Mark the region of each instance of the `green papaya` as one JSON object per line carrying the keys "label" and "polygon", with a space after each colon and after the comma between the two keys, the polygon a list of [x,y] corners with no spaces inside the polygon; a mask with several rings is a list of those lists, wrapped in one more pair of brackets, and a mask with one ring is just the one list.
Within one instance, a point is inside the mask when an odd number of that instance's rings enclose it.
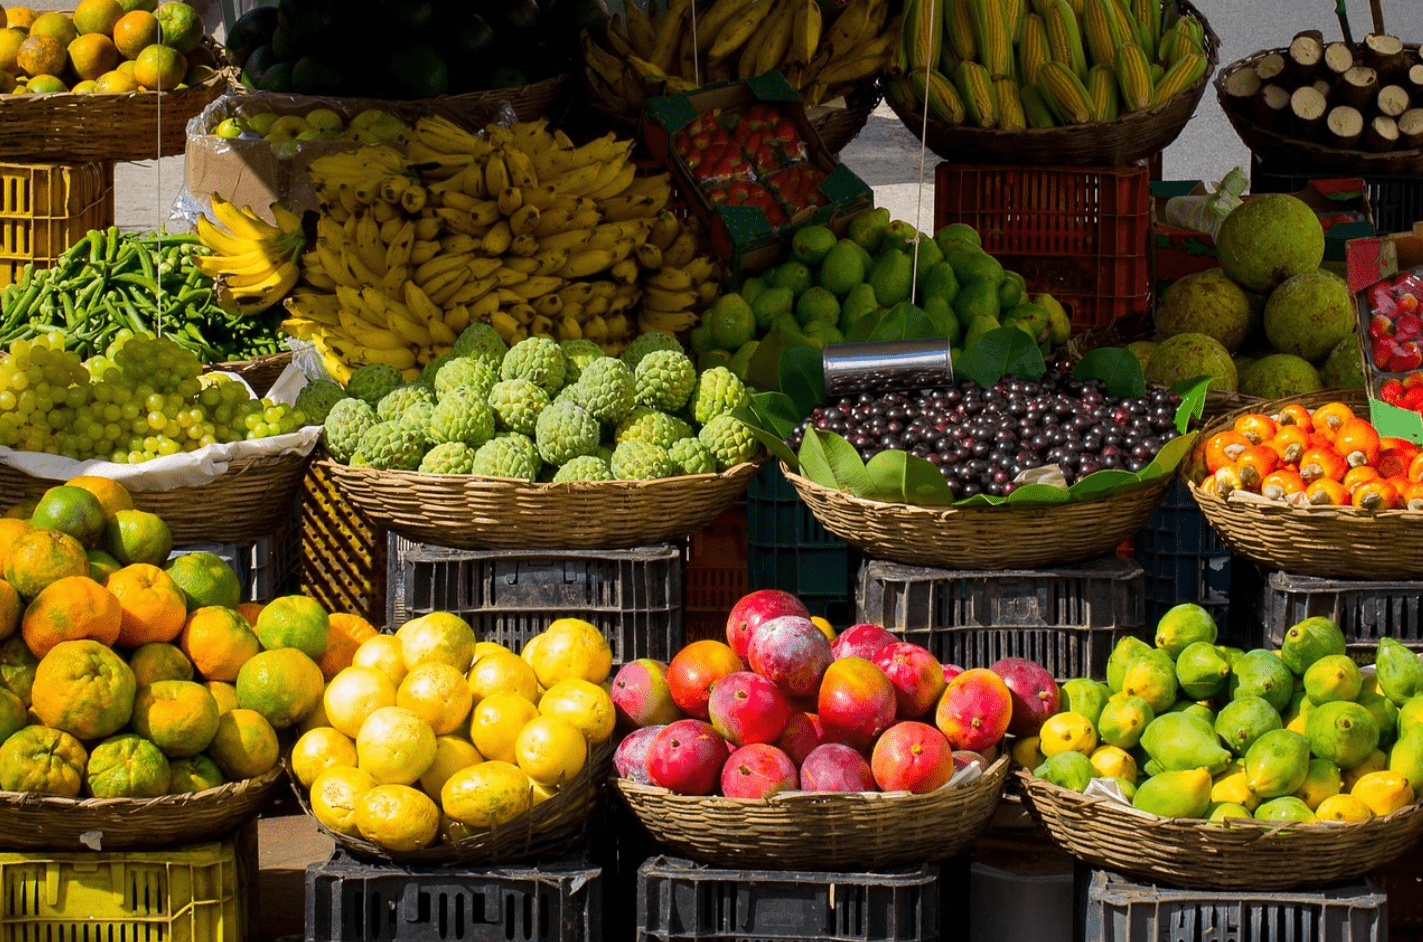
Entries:
{"label": "green papaya", "polygon": [[1202,768],[1212,775],[1224,770],[1232,760],[1232,754],[1221,746],[1212,726],[1198,717],[1185,713],[1167,713],[1154,718],[1142,734],[1141,745],[1152,758],[1168,771]]}
{"label": "green papaya", "polygon": [[1074,712],[1086,717],[1094,726],[1098,726],[1101,713],[1111,694],[1111,690],[1103,683],[1089,678],[1072,678],[1061,685],[1060,708],[1061,712]]}
{"label": "green papaya", "polygon": [[1128,750],[1138,744],[1145,729],[1156,717],[1149,703],[1142,698],[1122,693],[1111,697],[1102,708],[1096,725],[1100,742]]}
{"label": "green papaya", "polygon": [[1346,650],[1345,640],[1339,626],[1328,617],[1314,616],[1303,620],[1288,629],[1280,645],[1281,659],[1289,670],[1297,676],[1303,676],[1311,664],[1325,656],[1344,654]]}
{"label": "green papaya", "polygon": [[1213,643],[1204,640],[1190,643],[1177,655],[1175,666],[1178,683],[1183,694],[1193,700],[1207,699],[1221,692],[1226,686],[1230,673],[1230,666]]}
{"label": "green papaya", "polygon": [[1306,737],[1285,729],[1277,729],[1266,732],[1257,738],[1245,755],[1247,783],[1251,791],[1264,800],[1293,794],[1303,784],[1308,773],[1311,743]]}
{"label": "green papaya", "polygon": [[1218,736],[1235,755],[1244,757],[1254,743],[1265,733],[1283,728],[1280,714],[1262,697],[1248,696],[1234,700],[1222,707],[1216,718],[1214,729]]}
{"label": "green papaya", "polygon": [[909,299],[913,287],[912,262],[908,255],[898,250],[883,251],[878,257],[866,280],[874,290],[878,304],[887,308],[891,308],[898,303]]}
{"label": "green papaya", "polygon": [[1245,806],[1232,802],[1214,802],[1208,807],[1207,816],[1208,821],[1215,824],[1222,824],[1228,819],[1252,819],[1252,813]]}
{"label": "green papaya", "polygon": [[1177,818],[1203,818],[1210,805],[1211,776],[1205,769],[1196,769],[1168,771],[1155,775],[1139,785],[1132,803],[1135,808],[1164,817]]}
{"label": "green papaya", "polygon": [[1361,691],[1363,678],[1357,664],[1345,654],[1328,654],[1314,661],[1306,670],[1303,676],[1304,688],[1309,699],[1317,705],[1333,701],[1356,701]]}
{"label": "green papaya", "polygon": [[1423,663],[1416,654],[1398,641],[1386,637],[1379,640],[1376,656],[1376,670],[1377,682],[1381,692],[1398,705],[1423,692]]}
{"label": "green papaya", "polygon": [[1146,700],[1156,714],[1166,712],[1177,701],[1178,687],[1174,663],[1162,651],[1149,651],[1135,661],[1123,677],[1122,692],[1130,696],[1136,696]]}
{"label": "green papaya", "polygon": [[1332,762],[1323,758],[1315,757],[1310,759],[1306,778],[1299,788],[1293,793],[1295,797],[1300,798],[1313,812],[1326,799],[1341,792],[1342,788],[1342,777],[1340,769]]}
{"label": "green papaya", "polygon": [[1423,694],[1411,698],[1397,705],[1397,727],[1401,735],[1405,728],[1416,725],[1423,725]]}
{"label": "green papaya", "polygon": [[1122,683],[1128,668],[1142,655],[1150,651],[1151,647],[1140,639],[1133,636],[1128,636],[1121,639],[1114,647],[1108,659],[1106,670],[1106,684],[1114,694],[1122,690]]}
{"label": "green papaya", "polygon": [[879,251],[891,221],[891,213],[886,207],[878,207],[861,213],[851,219],[847,229],[847,237],[872,253]]}
{"label": "green papaya", "polygon": [[1379,733],[1374,717],[1364,706],[1346,701],[1334,701],[1316,706],[1306,721],[1306,734],[1315,755],[1331,760],[1343,770],[1351,769],[1365,761],[1377,748]]}
{"label": "green papaya", "polygon": [[1096,773],[1089,758],[1080,752],[1068,751],[1053,755],[1033,771],[1034,775],[1061,787],[1080,792],[1084,791]]}
{"label": "green papaya", "polygon": [[1316,820],[1314,813],[1303,800],[1293,795],[1286,795],[1264,802],[1256,809],[1254,816],[1255,820],[1267,821],[1308,823]]}
{"label": "green papaya", "polygon": [[1287,710],[1294,690],[1294,677],[1282,661],[1271,652],[1264,649],[1256,649],[1247,652],[1237,660],[1233,667],[1228,687],[1231,700],[1246,696],[1259,696],[1266,700],[1278,713]]}
{"label": "green papaya", "polygon": [[1364,690],[1360,692],[1355,702],[1367,709],[1374,718],[1379,734],[1379,748],[1387,749],[1395,742],[1403,724],[1399,721],[1400,710],[1387,697],[1373,691]]}
{"label": "green papaya", "polygon": [[1198,604],[1184,603],[1175,606],[1166,612],[1158,622],[1155,641],[1157,647],[1168,652],[1174,660],[1187,646],[1200,641],[1214,643],[1218,634],[1218,626],[1208,611]]}
{"label": "green papaya", "polygon": [[1416,792],[1423,792],[1423,727],[1410,727],[1401,731],[1388,756],[1388,769],[1404,776]]}

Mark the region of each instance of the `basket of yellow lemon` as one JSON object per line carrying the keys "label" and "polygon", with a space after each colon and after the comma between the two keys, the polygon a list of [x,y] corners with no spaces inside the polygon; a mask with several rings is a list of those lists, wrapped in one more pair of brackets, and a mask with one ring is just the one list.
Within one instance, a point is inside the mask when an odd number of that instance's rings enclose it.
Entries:
{"label": "basket of yellow lemon", "polygon": [[8,30],[0,30],[0,57],[13,63],[14,71],[0,87],[0,158],[38,161],[141,160],[184,153],[187,122],[223,93],[234,77],[219,47],[203,33],[202,21],[194,8],[178,0],[167,0],[151,12],[139,9],[127,11],[115,0],[82,0],[72,13],[14,8],[7,12]]}
{"label": "basket of yellow lemon", "polygon": [[492,642],[477,642],[470,626],[452,613],[438,612],[403,623],[395,633],[371,636],[355,649],[350,665],[331,677],[322,694],[320,725],[309,725],[285,759],[299,803],[340,847],[364,858],[416,865],[460,863],[497,864],[556,857],[586,838],[611,766],[614,706],[603,684],[611,669],[612,652],[597,627],[577,619],[559,619],[528,641],[520,655]]}

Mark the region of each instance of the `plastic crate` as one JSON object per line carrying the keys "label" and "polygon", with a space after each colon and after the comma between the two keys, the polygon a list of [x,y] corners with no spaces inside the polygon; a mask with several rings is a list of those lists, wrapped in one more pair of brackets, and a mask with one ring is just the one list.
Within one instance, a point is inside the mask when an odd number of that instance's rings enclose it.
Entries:
{"label": "plastic crate", "polygon": [[771,463],[750,481],[747,492],[747,589],[777,588],[797,595],[813,615],[823,616],[839,627],[848,624],[853,615],[854,567],[859,556],[847,543],[823,528],[775,464]]}
{"label": "plastic crate", "polygon": [[1108,871],[1093,871],[1087,890],[1085,942],[1315,942],[1385,942],[1388,938],[1388,914],[1385,893],[1364,882],[1314,891],[1265,893],[1246,893],[1182,890],[1135,882]]}
{"label": "plastic crate", "polygon": [[237,942],[246,938],[248,883],[242,875],[237,839],[160,851],[132,852],[0,853],[0,885],[3,889],[3,911],[0,915],[0,938],[56,942]]}
{"label": "plastic crate", "polygon": [[236,573],[241,584],[243,601],[267,602],[293,588],[291,582],[298,572],[300,560],[300,528],[295,522],[281,528],[278,532],[251,545],[220,543],[196,543],[173,548],[170,558],[197,552],[210,552],[222,558]]}
{"label": "plastic crate", "polygon": [[688,538],[688,551],[683,573],[684,595],[684,643],[710,638],[724,639],[726,619],[732,607],[747,591],[747,504],[742,500],[733,503],[706,527]]}
{"label": "plastic crate", "polygon": [[[1374,228],[1380,234],[1411,232],[1415,221],[1423,220],[1423,176],[1375,173],[1363,178],[1373,216]],[[1268,168],[1258,156],[1252,155],[1250,179],[1251,193],[1295,193],[1307,186],[1311,179],[1326,179],[1354,175],[1336,172],[1302,173],[1275,172]]]}
{"label": "plastic crate", "polygon": [[1147,525],[1134,536],[1135,557],[1146,573],[1148,623],[1155,624],[1169,608],[1182,603],[1196,603],[1205,608],[1223,625],[1228,611],[1231,574],[1231,550],[1210,526],[1186,487],[1179,481],[1173,483]]}
{"label": "plastic crate", "polygon": [[1145,626],[1144,571],[1132,560],[1109,557],[1049,570],[963,571],[908,566],[881,560],[865,561],[859,572],[858,621],[879,624],[932,651],[941,660],[967,668],[986,667],[1003,657],[1020,656],[1036,661],[1060,680],[1081,676],[1104,677],[1107,659],[1116,642],[1127,635],[1141,635]]}
{"label": "plastic crate", "polygon": [[356,614],[379,626],[386,619],[387,533],[354,508],[341,494],[334,481],[316,462],[309,464],[301,488],[301,552],[300,579],[303,590],[322,604],[328,611]]}
{"label": "plastic crate", "polygon": [[596,942],[601,939],[603,893],[600,870],[575,856],[536,866],[508,866],[489,869],[441,868],[410,868],[389,864],[363,864],[337,849],[327,861],[310,864],[306,871],[306,942],[436,942],[455,939],[464,942]]}
{"label": "plastic crate", "polygon": [[1050,872],[1036,872],[1033,860],[1024,860],[1021,868],[1008,869],[980,862],[972,862],[970,869],[969,936],[973,942],[1073,942],[1075,884],[1072,864],[1054,866]]}
{"label": "plastic crate", "polygon": [[1415,651],[1423,652],[1423,582],[1338,580],[1298,575],[1277,571],[1266,576],[1259,610],[1264,626],[1265,644],[1278,647],[1290,626],[1310,616],[1328,616],[1340,626],[1346,641],[1347,653],[1361,664],[1372,663],[1379,638],[1388,637],[1400,641]]}
{"label": "plastic crate", "polygon": [[638,869],[637,942],[772,942],[778,940],[829,942],[933,942],[939,939],[938,868],[924,865],[872,873],[737,870],[716,868],[677,858],[662,856],[650,858]]}
{"label": "plastic crate", "polygon": [[1423,934],[1423,852],[1423,845],[1416,843],[1393,861],[1372,870],[1367,876],[1369,881],[1384,891],[1387,896],[1390,938],[1395,940],[1402,929],[1417,934]]}
{"label": "plastic crate", "polygon": [[101,229],[114,225],[114,161],[92,161],[80,163],[0,163],[0,287],[12,283],[27,262],[45,269],[92,229]]}
{"label": "plastic crate", "polygon": [[389,538],[388,624],[393,628],[411,619],[435,611],[454,612],[471,624],[480,640],[496,641],[516,652],[557,618],[579,617],[597,626],[609,641],[615,666],[643,657],[667,661],[682,647],[682,562],[680,546],[661,544],[622,550],[502,551],[467,550],[416,543],[392,533]]}
{"label": "plastic crate", "polygon": [[1031,292],[1048,291],[1068,309],[1074,330],[1092,328],[1149,308],[1152,277],[1149,244],[1151,233],[1151,204],[1148,166],[1113,168],[1051,168],[939,163],[935,173],[935,229],[951,223],[969,223],[980,235],[984,250],[1024,278]]}

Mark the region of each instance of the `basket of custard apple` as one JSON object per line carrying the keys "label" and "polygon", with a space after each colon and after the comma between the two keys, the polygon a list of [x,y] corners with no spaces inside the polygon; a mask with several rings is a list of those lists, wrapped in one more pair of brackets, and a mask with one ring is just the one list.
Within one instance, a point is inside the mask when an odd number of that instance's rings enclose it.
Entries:
{"label": "basket of custard apple", "polygon": [[449,354],[431,363],[416,382],[405,382],[395,369],[375,363],[356,370],[345,387],[319,380],[303,389],[303,405],[324,422],[325,465],[350,503],[377,523],[412,539],[469,548],[618,548],[658,542],[700,530],[746,487],[764,455],[754,433],[735,413],[750,402],[745,385],[726,367],[698,372],[673,335],[653,331],[639,336],[616,358],[590,341],[529,337],[509,347],[487,324],[468,327]]}

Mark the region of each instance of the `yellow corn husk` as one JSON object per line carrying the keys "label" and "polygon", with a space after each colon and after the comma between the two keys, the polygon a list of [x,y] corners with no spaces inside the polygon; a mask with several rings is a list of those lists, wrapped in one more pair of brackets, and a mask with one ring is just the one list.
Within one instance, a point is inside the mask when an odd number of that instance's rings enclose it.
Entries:
{"label": "yellow corn husk", "polygon": [[1044,100],[1062,124],[1085,124],[1094,120],[1095,112],[1090,96],[1082,82],[1070,68],[1059,62],[1053,61],[1044,65],[1040,71],[1038,86],[1042,92]]}
{"label": "yellow corn husk", "polygon": [[998,127],[1004,130],[1024,130],[1027,126],[1018,83],[1015,79],[1006,76],[992,80],[997,101],[998,115]]}
{"label": "yellow corn husk", "polygon": [[[1140,42],[1135,21],[1123,5],[1129,0],[1107,0],[1107,11],[1109,20],[1113,25],[1113,33],[1119,37],[1119,42]],[[1113,58],[1102,64],[1114,66],[1115,49],[1113,49]]]}
{"label": "yellow corn husk", "polygon": [[995,89],[986,68],[980,63],[973,61],[962,61],[955,71],[954,81],[965,106],[967,123],[984,129],[994,127],[997,122],[997,105]]}
{"label": "yellow corn husk", "polygon": [[1195,53],[1202,53],[1201,49],[1187,34],[1172,28],[1164,33],[1157,49],[1157,61],[1165,68],[1169,68],[1185,55]]}
{"label": "yellow corn husk", "polygon": [[1161,31],[1161,3],[1157,0],[1125,0],[1129,5],[1131,17],[1136,23],[1139,44],[1144,51],[1155,51],[1159,42]]}
{"label": "yellow corn husk", "polygon": [[910,77],[915,94],[919,101],[928,107],[930,116],[937,120],[952,124],[960,124],[965,122],[967,115],[963,99],[953,84],[939,70],[931,69],[926,72],[916,72]]}
{"label": "yellow corn husk", "polygon": [[1185,34],[1191,39],[1198,50],[1204,50],[1205,37],[1204,24],[1194,16],[1182,15],[1173,23],[1173,28]]}
{"label": "yellow corn husk", "polygon": [[1152,101],[1153,106],[1163,103],[1175,95],[1189,88],[1205,76],[1208,65],[1206,57],[1200,54],[1191,53],[1182,57],[1167,70],[1161,80],[1154,87]]}
{"label": "yellow corn husk", "polygon": [[951,47],[954,54],[960,61],[977,59],[977,49],[970,6],[971,0],[939,0],[943,5],[945,46]]}
{"label": "yellow corn husk", "polygon": [[1153,87],[1161,81],[1165,74],[1165,69],[1157,62],[1150,63],[1148,71]]}
{"label": "yellow corn husk", "polygon": [[1057,0],[1044,16],[1044,20],[1051,59],[1067,67],[1080,81],[1087,75],[1087,64],[1077,18],[1067,0]]}
{"label": "yellow corn husk", "polygon": [[1003,0],[969,0],[975,44],[978,51],[978,61],[985,66],[992,80],[1009,74],[1012,62],[1012,48],[1003,10]]}
{"label": "yellow corn husk", "polygon": [[1136,43],[1124,43],[1118,47],[1115,65],[1115,74],[1122,105],[1128,113],[1143,110],[1150,107],[1153,89],[1153,84],[1149,72],[1150,64],[1144,51]]}
{"label": "yellow corn husk", "polygon": [[1028,13],[1024,20],[1021,37],[1016,47],[1017,57],[1017,76],[1024,86],[1035,84],[1038,79],[1038,72],[1042,64],[1051,58],[1044,21],[1042,17],[1035,13]]}
{"label": "yellow corn husk", "polygon": [[1089,65],[1108,64],[1114,62],[1116,49],[1122,40],[1117,31],[1115,22],[1108,7],[1114,5],[1114,0],[1084,0],[1081,28],[1081,35],[1087,52]]}
{"label": "yellow corn husk", "polygon": [[936,65],[939,59],[944,30],[944,20],[941,7],[944,0],[913,0],[906,8],[904,27],[912,41],[906,44],[909,65],[912,70],[918,70]]}
{"label": "yellow corn husk", "polygon": [[1046,103],[1038,86],[1034,84],[1025,84],[1020,87],[1020,100],[1027,126],[1031,128],[1049,128],[1057,126],[1057,122],[1051,110]]}
{"label": "yellow corn husk", "polygon": [[1087,89],[1092,102],[1095,119],[1100,122],[1115,120],[1120,112],[1116,80],[1112,67],[1103,64],[1093,65],[1089,73]]}

